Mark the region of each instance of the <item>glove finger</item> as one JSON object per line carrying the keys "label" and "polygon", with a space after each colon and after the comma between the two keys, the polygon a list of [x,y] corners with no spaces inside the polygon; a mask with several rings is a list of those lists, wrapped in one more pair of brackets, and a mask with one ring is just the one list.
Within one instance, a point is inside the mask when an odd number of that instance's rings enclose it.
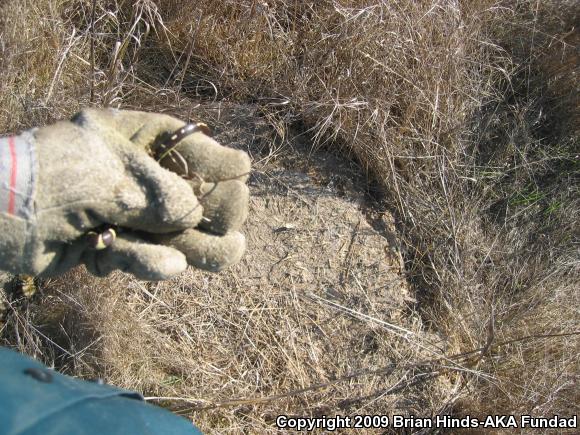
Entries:
{"label": "glove finger", "polygon": [[[161,164],[176,173],[181,174],[187,173],[190,177],[202,177],[204,181],[213,182],[225,179],[235,178],[245,182],[250,171],[250,159],[246,152],[222,146],[214,140],[201,132],[191,134],[181,141],[175,149],[181,157],[176,157],[173,152],[162,160]],[[101,126],[109,129],[112,125],[118,133],[132,142],[153,155],[161,156],[164,152],[163,142],[167,139],[177,130],[186,125],[183,121],[168,115],[135,111],[108,109],[85,109],[73,117],[72,121],[79,124],[92,124],[96,127]],[[186,172],[184,169],[184,160],[188,167]]]}
{"label": "glove finger", "polygon": [[142,151],[137,149],[128,143],[124,150],[125,165],[129,174],[123,185],[116,188],[115,197],[116,207],[110,207],[107,203],[98,211],[103,222],[119,225],[132,229],[150,232],[168,232],[186,229],[197,225],[201,219],[203,210],[188,182],[177,175],[163,168],[156,162]]}
{"label": "glove finger", "polygon": [[246,152],[223,146],[210,137],[200,132],[195,132],[181,141],[169,152],[162,146],[164,135],[154,143],[154,153],[159,156],[161,165],[174,172],[184,174],[193,179],[201,179],[207,182],[218,182],[223,180],[236,179],[242,182],[247,181],[251,168],[250,158]]}
{"label": "glove finger", "polygon": [[155,241],[164,245],[172,247],[184,253],[189,264],[200,269],[216,272],[224,269],[239,261],[246,249],[246,243],[244,235],[238,232],[233,232],[220,236],[211,234],[195,229],[189,229],[182,232],[171,234],[157,234],[152,236]]}
{"label": "glove finger", "polygon": [[[142,139],[134,142],[140,144],[144,150],[152,144],[157,136],[165,131],[171,132],[176,130],[183,126],[184,122],[168,115],[138,111],[125,110],[121,110],[110,108],[104,109],[86,108],[73,116],[71,120],[75,124],[85,125],[89,124],[96,129],[112,129],[125,138],[133,141],[133,136],[138,136]],[[150,133],[149,137],[144,133]]]}
{"label": "glove finger", "polygon": [[187,124],[184,121],[166,114],[122,110],[114,112],[114,117],[117,124],[121,124],[125,126],[126,135],[133,143],[146,150],[151,151],[154,143],[163,133],[171,134]]}
{"label": "glove finger", "polygon": [[227,232],[239,230],[246,219],[248,214],[249,190],[245,184],[237,180],[229,180],[219,183],[203,183],[196,191],[203,208],[203,218],[199,225],[200,228],[212,233],[220,235],[226,234]]}
{"label": "glove finger", "polygon": [[153,244],[130,234],[121,234],[111,246],[102,250],[86,250],[82,259],[88,270],[96,276],[105,276],[115,270],[119,270],[130,273],[139,279],[154,281],[168,279],[184,271],[188,267],[185,255],[172,247]]}
{"label": "glove finger", "polygon": [[[193,133],[182,140],[170,151],[164,146],[164,142],[169,139],[174,132],[183,127],[185,123],[171,116],[142,113],[143,126],[131,136],[131,141],[142,148],[151,150],[152,154],[159,157],[161,165],[176,173],[194,178],[201,178],[206,181],[211,182],[235,178],[243,182],[247,180],[251,165],[249,157],[246,152],[223,146],[202,132]],[[134,119],[137,115],[130,113],[126,116]]]}

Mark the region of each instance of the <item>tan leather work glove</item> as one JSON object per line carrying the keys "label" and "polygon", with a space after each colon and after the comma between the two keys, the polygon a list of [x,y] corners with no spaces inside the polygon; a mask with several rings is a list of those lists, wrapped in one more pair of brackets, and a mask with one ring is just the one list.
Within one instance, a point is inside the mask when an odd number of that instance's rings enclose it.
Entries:
{"label": "tan leather work glove", "polygon": [[[71,119],[0,140],[0,269],[15,273],[48,276],[57,275],[82,262],[93,273],[103,276],[116,269],[127,271],[142,279],[153,280],[166,279],[184,270],[188,263],[207,270],[219,270],[239,260],[245,248],[245,239],[238,230],[247,216],[248,190],[244,183],[250,170],[250,162],[246,153],[223,147],[202,133],[195,133],[183,139],[175,149],[167,150],[162,144],[184,123],[167,115],[107,109],[86,109]],[[116,226],[117,239],[105,249],[96,250],[86,235],[91,231],[102,229],[104,225]],[[177,167],[176,160],[185,166]]]}

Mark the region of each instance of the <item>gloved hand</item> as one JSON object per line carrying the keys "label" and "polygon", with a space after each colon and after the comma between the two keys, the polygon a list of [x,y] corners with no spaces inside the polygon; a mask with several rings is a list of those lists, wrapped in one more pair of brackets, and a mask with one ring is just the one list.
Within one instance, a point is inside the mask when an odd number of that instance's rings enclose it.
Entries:
{"label": "gloved hand", "polygon": [[[248,190],[244,183],[251,166],[246,153],[223,147],[202,133],[195,133],[181,141],[175,150],[165,150],[163,144],[174,131],[184,125],[180,120],[164,115],[129,111],[86,109],[69,120],[29,131],[15,137],[0,139],[0,245],[0,268],[14,273],[49,276],[59,274],[82,262],[96,275],[104,275],[117,268],[143,279],[165,279],[182,271],[189,264],[209,270],[218,270],[238,260],[245,249],[245,239],[238,231],[247,215]],[[87,240],[86,233],[106,224],[117,226],[117,240],[105,250],[95,250]],[[160,155],[162,164],[171,170],[163,169],[156,160]]]}

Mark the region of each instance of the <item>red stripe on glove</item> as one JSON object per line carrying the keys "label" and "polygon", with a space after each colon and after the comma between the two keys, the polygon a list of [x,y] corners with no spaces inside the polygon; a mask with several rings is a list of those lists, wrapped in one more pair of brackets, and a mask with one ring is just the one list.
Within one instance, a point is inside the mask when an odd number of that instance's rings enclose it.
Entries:
{"label": "red stripe on glove", "polygon": [[15,145],[15,138],[12,136],[8,138],[9,144],[9,148],[11,159],[10,184],[8,204],[8,213],[12,215],[16,214],[15,213],[15,193],[17,177],[18,166],[17,161],[17,157]]}

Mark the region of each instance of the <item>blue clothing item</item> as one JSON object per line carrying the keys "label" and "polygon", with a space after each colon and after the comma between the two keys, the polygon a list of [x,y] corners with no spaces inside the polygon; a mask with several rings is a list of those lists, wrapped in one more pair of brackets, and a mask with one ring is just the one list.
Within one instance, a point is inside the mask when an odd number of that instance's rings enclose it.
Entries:
{"label": "blue clothing item", "polygon": [[79,380],[58,373],[28,357],[8,349],[0,347],[0,435],[93,435],[97,434],[122,435],[174,434],[179,435],[201,435],[200,431],[187,420],[159,407],[146,403],[140,394],[107,385]]}

